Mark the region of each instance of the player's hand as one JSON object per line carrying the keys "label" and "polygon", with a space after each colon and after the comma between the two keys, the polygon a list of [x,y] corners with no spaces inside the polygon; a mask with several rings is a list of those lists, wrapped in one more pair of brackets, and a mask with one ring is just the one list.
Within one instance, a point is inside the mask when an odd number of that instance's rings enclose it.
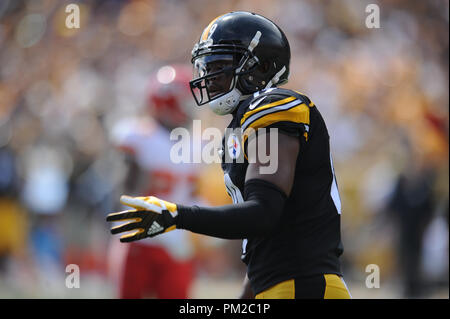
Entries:
{"label": "player's hand", "polygon": [[106,220],[109,222],[127,222],[111,228],[111,233],[116,234],[126,232],[131,232],[120,237],[120,242],[130,242],[142,239],[147,237],[151,237],[176,229],[176,218],[178,215],[176,204],[165,201],[152,196],[146,197],[132,197],[123,195],[119,202],[134,209],[109,214]]}

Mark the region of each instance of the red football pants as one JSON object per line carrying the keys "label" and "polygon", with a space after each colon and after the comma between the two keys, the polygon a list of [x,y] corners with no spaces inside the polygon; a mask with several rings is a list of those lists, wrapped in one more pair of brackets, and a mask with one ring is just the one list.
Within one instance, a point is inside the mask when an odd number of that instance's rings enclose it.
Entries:
{"label": "red football pants", "polygon": [[124,272],[121,277],[120,290],[120,298],[132,299],[145,298],[172,299],[184,299],[188,298],[189,289],[193,278],[193,263],[190,261],[177,261],[162,247],[154,246],[138,243],[130,243],[129,248],[124,267]]}

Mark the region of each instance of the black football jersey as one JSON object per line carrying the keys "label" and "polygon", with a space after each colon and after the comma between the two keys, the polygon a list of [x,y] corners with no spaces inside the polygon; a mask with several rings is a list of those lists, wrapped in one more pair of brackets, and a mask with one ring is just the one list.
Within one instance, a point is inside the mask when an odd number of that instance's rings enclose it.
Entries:
{"label": "black football jersey", "polygon": [[279,133],[295,136],[300,140],[300,149],[296,164],[295,176],[291,193],[287,199],[280,220],[274,232],[258,238],[248,238],[243,240],[242,259],[247,265],[247,274],[254,292],[258,293],[284,280],[321,274],[341,274],[339,257],[343,251],[340,233],[340,221],[341,205],[330,152],[329,135],[323,119],[316,106],[304,95],[295,91],[278,88],[270,88],[256,93],[241,103],[233,114],[233,118],[226,131],[222,143],[222,166],[227,191],[235,203],[243,202],[245,178],[248,162],[247,156],[248,132],[252,130],[277,128]]}

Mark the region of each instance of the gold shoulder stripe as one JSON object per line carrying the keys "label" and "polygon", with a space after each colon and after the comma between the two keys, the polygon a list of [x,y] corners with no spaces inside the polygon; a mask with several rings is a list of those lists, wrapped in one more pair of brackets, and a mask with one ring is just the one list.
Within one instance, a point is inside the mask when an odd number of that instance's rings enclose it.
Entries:
{"label": "gold shoulder stripe", "polygon": [[295,97],[290,97],[277,101],[264,105],[261,106],[253,110],[246,112],[243,116],[240,122],[240,123],[242,127],[243,123],[247,120],[247,118],[258,112],[266,109],[272,107],[280,105],[285,104],[294,100],[295,100]]}
{"label": "gold shoulder stripe", "polygon": [[297,106],[290,109],[278,112],[268,114],[258,119],[249,125],[245,130],[243,134],[243,139],[244,143],[251,133],[256,131],[259,128],[263,128],[268,126],[274,123],[284,121],[297,123],[310,124],[310,112],[309,108],[306,104],[302,103]]}

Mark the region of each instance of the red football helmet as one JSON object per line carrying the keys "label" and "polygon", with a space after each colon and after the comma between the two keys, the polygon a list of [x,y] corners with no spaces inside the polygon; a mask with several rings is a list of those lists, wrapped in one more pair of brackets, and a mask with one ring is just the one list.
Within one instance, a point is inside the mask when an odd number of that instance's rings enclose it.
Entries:
{"label": "red football helmet", "polygon": [[190,89],[189,82],[192,77],[192,72],[190,66],[178,65],[165,65],[158,69],[156,73],[152,76],[149,87],[148,106],[150,113],[158,122],[170,129],[181,126],[185,126],[192,116],[194,103]]}

